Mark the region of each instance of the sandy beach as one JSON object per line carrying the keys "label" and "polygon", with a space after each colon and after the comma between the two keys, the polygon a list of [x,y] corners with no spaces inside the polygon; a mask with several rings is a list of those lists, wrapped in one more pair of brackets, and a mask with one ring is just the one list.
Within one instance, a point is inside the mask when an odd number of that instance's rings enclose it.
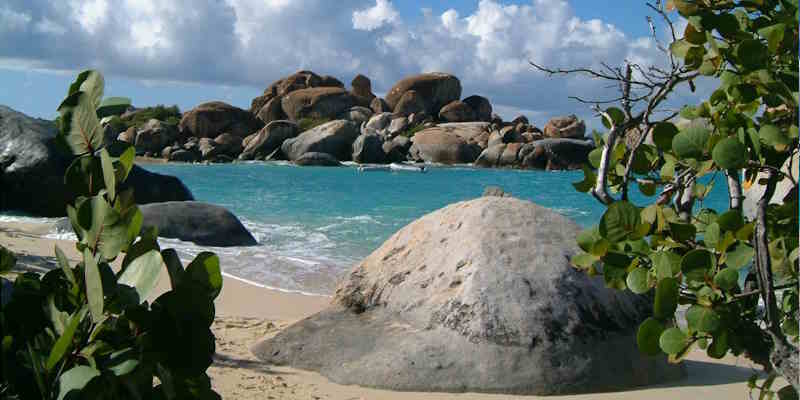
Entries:
{"label": "sandy beach", "polygon": [[[537,399],[543,397],[478,394],[474,393],[424,393],[396,392],[335,384],[316,373],[264,364],[251,354],[250,347],[262,338],[275,334],[285,327],[324,308],[331,301],[329,297],[303,295],[266,289],[250,284],[231,276],[225,276],[223,290],[216,302],[217,317],[212,328],[216,336],[217,353],[214,364],[209,371],[214,388],[226,399],[424,399]],[[746,359],[729,357],[722,360],[709,359],[703,352],[694,351],[685,362],[689,378],[669,384],[623,392],[568,396],[544,397],[548,399],[742,399],[747,398],[747,380],[753,371]],[[79,259],[73,242],[42,238],[50,229],[49,225],[13,222],[2,222],[0,226],[0,243],[18,255],[18,269],[23,270],[40,270],[43,266],[54,265],[53,248],[57,243],[74,262]],[[161,290],[166,289],[167,279],[161,279]],[[781,388],[780,382],[776,382],[776,388]]]}

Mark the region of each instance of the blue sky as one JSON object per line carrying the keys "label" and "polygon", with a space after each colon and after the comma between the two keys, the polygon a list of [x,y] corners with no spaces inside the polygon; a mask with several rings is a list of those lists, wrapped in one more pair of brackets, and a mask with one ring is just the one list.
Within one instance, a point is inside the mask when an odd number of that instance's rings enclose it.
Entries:
{"label": "blue sky", "polygon": [[[64,0],[5,0],[0,6],[0,103],[37,117],[54,118],[56,108],[77,71],[89,67],[101,69],[107,77],[106,95],[131,97],[135,105],[178,104],[183,111],[208,100],[221,100],[244,108],[272,82],[301,68],[335,76],[347,84],[359,72],[372,78],[374,92],[381,95],[403,76],[428,71],[451,72],[461,79],[465,97],[474,93],[487,96],[504,119],[523,113],[540,126],[551,116],[573,113],[591,119],[589,108],[566,99],[570,95],[601,98],[610,94],[603,84],[583,77],[549,78],[532,70],[527,61],[532,59],[554,66],[595,66],[604,61],[618,64],[627,59],[646,64],[664,60],[649,40],[645,16],[652,14],[643,1],[585,0],[471,1],[341,0],[181,0],[166,2],[155,0]],[[677,100],[692,102],[691,96]]]}

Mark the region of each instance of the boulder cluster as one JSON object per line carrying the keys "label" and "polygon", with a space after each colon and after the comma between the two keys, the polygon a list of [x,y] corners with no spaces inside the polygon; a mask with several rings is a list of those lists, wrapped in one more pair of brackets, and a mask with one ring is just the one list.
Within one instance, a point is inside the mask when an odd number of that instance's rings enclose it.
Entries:
{"label": "boulder cluster", "polygon": [[541,130],[522,116],[506,122],[494,113],[490,101],[483,96],[472,95],[462,99],[462,88],[458,77],[444,73],[427,73],[406,77],[395,84],[382,99],[373,93],[370,79],[363,75],[355,76],[348,91],[342,82],[331,76],[322,76],[310,71],[299,71],[268,86],[261,96],[254,98],[248,111],[217,101],[202,104],[184,113],[177,127],[154,119],[118,134],[117,139],[135,144],[138,153],[180,162],[229,162],[235,160],[288,160],[300,165],[338,165],[343,161],[376,164],[408,161],[453,164],[472,164],[485,167],[556,169],[576,169],[585,161],[594,144],[585,138],[585,123],[573,115],[551,119]]}

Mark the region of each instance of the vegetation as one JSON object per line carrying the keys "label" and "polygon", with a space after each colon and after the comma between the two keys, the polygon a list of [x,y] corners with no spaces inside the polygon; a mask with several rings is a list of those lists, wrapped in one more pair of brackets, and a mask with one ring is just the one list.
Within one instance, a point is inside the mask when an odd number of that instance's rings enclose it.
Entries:
{"label": "vegetation", "polygon": [[412,138],[416,133],[425,129],[427,128],[423,125],[425,124],[420,124],[416,126],[415,126],[404,131],[399,134],[400,136],[404,136],[410,138]]}
{"label": "vegetation", "polygon": [[[705,350],[710,357],[721,358],[729,353],[747,356],[769,373],[764,384],[759,386],[755,376],[750,383],[751,389],[760,389],[765,397],[797,398],[798,380],[798,211],[797,180],[781,168],[798,161],[798,0],[673,0],[647,5],[665,21],[673,33],[669,47],[658,44],[669,60],[667,68],[647,67],[629,63],[621,68],[556,70],[535,66],[550,73],[582,73],[621,84],[620,107],[601,109],[598,101],[595,107],[609,132],[596,138],[599,148],[589,156],[593,168],[585,168],[585,180],[574,185],[579,191],[590,192],[608,208],[597,225],[582,232],[577,239],[583,252],[573,258],[573,264],[591,274],[601,274],[609,287],[654,296],[653,316],[640,324],[637,339],[640,350],[648,355],[667,354],[672,362],[680,361],[694,346]],[[698,106],[686,106],[678,114],[693,122],[680,129],[671,121],[678,113],[663,110],[663,102],[680,84],[694,88],[694,80],[704,76],[717,78],[718,88]],[[726,182],[730,207],[720,210],[703,208],[702,201],[715,183]],[[764,185],[764,193],[757,196],[753,217],[743,213],[743,190],[753,185]],[[681,38],[669,16],[673,8],[689,21]],[[629,188],[635,182],[642,193],[651,199],[650,204],[633,204]],[[685,330],[676,324],[677,305],[687,305]],[[790,189],[778,204],[769,204],[778,185]],[[791,383],[776,393],[770,388],[777,375]],[[626,145],[625,135],[634,128],[646,134]]]}
{"label": "vegetation", "polygon": [[[76,200],[67,207],[67,214],[79,241],[76,246],[83,259],[74,266],[59,247],[54,248],[59,268],[43,274],[26,273],[16,276],[10,301],[0,308],[2,343],[0,378],[0,397],[55,399],[73,398],[112,399],[153,399],[220,398],[212,389],[206,371],[212,362],[216,342],[210,328],[215,315],[213,300],[221,291],[222,281],[218,257],[212,253],[202,252],[185,269],[174,250],[159,248],[154,229],[141,232],[142,216],[135,203],[132,190],[118,191],[133,167],[134,147],[118,142],[105,149],[97,111],[103,92],[104,78],[96,71],[85,71],[78,76],[59,108],[61,119],[58,142],[75,157],[65,174],[65,183],[75,192]],[[168,273],[172,288],[149,303],[163,270]],[[0,272],[8,272],[14,265],[13,254],[0,248]],[[116,271],[110,264],[116,261],[120,267]]]}
{"label": "vegetation", "polygon": [[306,118],[302,118],[298,120],[299,131],[302,132],[313,128],[331,121],[331,118],[312,118],[308,117]]}
{"label": "vegetation", "polygon": [[143,125],[151,119],[156,119],[164,122],[170,125],[177,126],[181,118],[181,114],[177,105],[167,107],[163,105],[159,105],[152,107],[147,107],[136,111],[129,116],[124,118],[118,117],[112,117],[110,122],[120,129],[119,132],[122,132],[131,127],[139,127]]}

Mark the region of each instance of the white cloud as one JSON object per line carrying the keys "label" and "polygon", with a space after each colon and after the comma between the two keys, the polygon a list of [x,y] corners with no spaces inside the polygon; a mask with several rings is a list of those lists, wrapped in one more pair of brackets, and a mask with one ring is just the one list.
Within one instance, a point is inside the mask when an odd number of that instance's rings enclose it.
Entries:
{"label": "white cloud", "polygon": [[354,11],[352,17],[353,29],[371,31],[398,20],[399,14],[389,0],[376,0],[376,4],[372,7],[366,9]]}
{"label": "white cloud", "polygon": [[548,77],[529,66],[529,60],[555,67],[599,66],[601,61],[620,66],[625,59],[645,65],[659,59],[659,52],[649,38],[630,37],[619,28],[599,19],[581,20],[566,0],[535,0],[519,5],[508,5],[496,0],[481,0],[473,10],[459,12],[450,8],[439,15],[428,9],[420,9],[420,18],[413,22],[399,13],[390,0],[170,0],[72,0],[64,3],[47,0],[6,0],[0,8],[0,66],[7,60],[46,69],[65,70],[96,66],[105,72],[151,82],[182,81],[221,85],[247,85],[263,88],[275,80],[302,68],[335,76],[345,83],[360,72],[372,79],[374,92],[386,92],[401,77],[421,72],[440,71],[456,74],[461,80],[465,95],[478,94],[488,97],[504,113],[526,112],[539,126],[551,115],[572,113],[587,114],[589,108],[566,99],[569,94],[590,98],[607,98],[615,94],[604,83],[584,77]]}

